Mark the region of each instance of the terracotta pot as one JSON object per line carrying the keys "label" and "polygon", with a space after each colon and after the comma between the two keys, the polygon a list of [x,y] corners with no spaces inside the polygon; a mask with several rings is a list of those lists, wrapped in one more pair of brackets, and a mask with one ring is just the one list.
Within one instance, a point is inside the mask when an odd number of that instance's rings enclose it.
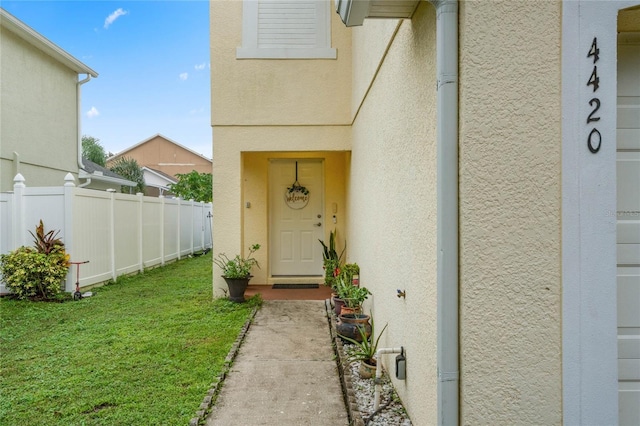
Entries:
{"label": "terracotta pot", "polygon": [[353,314],[360,314],[361,312],[361,307],[353,308],[345,305],[343,306],[342,306],[340,315]]}
{"label": "terracotta pot", "polygon": [[336,330],[338,334],[348,337],[358,342],[362,342],[362,336],[360,332],[360,328],[364,328],[367,339],[371,333],[370,316],[365,314],[345,314],[339,316],[339,321],[336,326]]}
{"label": "terracotta pot", "polygon": [[345,304],[344,300],[339,298],[337,297],[338,296],[334,297],[334,311],[336,316],[339,316],[341,313],[342,308]]}
{"label": "terracotta pot", "polygon": [[229,300],[234,302],[241,303],[245,301],[244,293],[252,276],[244,278],[228,278],[223,276],[226,282],[229,289]]}
{"label": "terracotta pot", "polygon": [[367,362],[368,361],[360,361],[359,368],[359,373],[360,377],[364,379],[368,379],[374,377],[376,373],[376,363],[371,361]]}

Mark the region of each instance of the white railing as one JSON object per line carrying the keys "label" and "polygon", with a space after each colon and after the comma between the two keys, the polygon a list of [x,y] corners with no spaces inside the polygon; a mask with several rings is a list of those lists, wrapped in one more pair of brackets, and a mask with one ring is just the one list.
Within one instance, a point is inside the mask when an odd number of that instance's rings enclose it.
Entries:
{"label": "white railing", "polygon": [[[0,193],[0,253],[7,253],[21,246],[33,246],[33,238],[29,232],[34,232],[41,219],[44,224],[45,232],[57,230],[73,262],[90,261],[80,266],[80,288],[111,280],[116,280],[118,276],[138,271],[184,257],[212,246],[212,204],[178,199],[159,198],[117,193],[111,190],[105,192],[75,187],[73,175],[68,174],[63,187],[26,187],[24,178],[18,174],[14,180],[14,192]],[[74,291],[76,279],[76,266],[69,269],[64,289],[69,292]],[[7,293],[5,286],[0,282],[0,293]]]}

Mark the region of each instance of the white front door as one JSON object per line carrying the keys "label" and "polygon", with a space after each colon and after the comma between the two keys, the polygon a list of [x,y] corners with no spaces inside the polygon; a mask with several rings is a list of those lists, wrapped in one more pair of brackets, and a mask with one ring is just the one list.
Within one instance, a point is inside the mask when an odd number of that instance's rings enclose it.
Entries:
{"label": "white front door", "polygon": [[[307,159],[303,160],[274,160],[270,164],[269,177],[270,245],[269,249],[271,272],[271,276],[322,276],[322,250],[318,239],[324,239],[323,164],[321,160]],[[296,182],[308,191],[305,201],[292,197],[290,189]]]}
{"label": "white front door", "polygon": [[617,281],[619,400],[619,425],[640,425],[640,38],[636,38],[635,43],[627,44],[623,42],[619,45],[618,54],[617,159]]}

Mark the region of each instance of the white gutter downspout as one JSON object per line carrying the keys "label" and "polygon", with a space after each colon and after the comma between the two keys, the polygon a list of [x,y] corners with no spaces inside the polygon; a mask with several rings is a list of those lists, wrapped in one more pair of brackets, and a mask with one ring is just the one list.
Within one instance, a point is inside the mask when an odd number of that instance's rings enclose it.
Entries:
{"label": "white gutter downspout", "polygon": [[[84,79],[77,82],[77,94],[76,92],[77,100],[77,137],[78,149],[77,160],[79,169],[84,169],[84,165],[82,161],[82,140],[81,117],[82,113],[81,104],[81,85],[91,80],[91,74],[87,73],[87,77]],[[80,187],[88,185],[88,183],[86,182]]]}
{"label": "white gutter downspout", "polygon": [[438,253],[437,270],[437,340],[438,396],[438,425],[459,425],[459,306],[458,225],[459,216],[458,207],[458,5],[457,0],[430,0],[436,9],[437,19],[437,146],[437,249]]}

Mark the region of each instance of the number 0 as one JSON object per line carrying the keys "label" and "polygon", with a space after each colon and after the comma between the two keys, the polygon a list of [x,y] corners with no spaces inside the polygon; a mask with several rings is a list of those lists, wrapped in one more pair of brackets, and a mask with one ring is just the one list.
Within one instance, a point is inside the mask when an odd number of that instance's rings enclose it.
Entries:
{"label": "number 0", "polygon": [[[600,150],[602,138],[600,133],[595,127],[590,133],[588,137],[588,147],[591,153],[596,153]],[[594,139],[597,139],[597,145],[594,145]]]}

